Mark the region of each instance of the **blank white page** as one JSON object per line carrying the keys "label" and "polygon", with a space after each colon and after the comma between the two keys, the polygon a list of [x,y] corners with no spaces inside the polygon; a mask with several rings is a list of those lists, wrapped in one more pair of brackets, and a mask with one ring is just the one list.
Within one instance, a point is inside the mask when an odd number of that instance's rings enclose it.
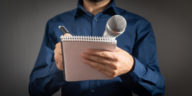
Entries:
{"label": "blank white page", "polygon": [[116,48],[116,40],[113,38],[106,37],[108,38],[102,37],[88,37],[80,36],[64,37],[65,36],[61,37],[62,43],[62,47],[64,58],[64,69],[65,77],[66,81],[74,81],[91,80],[101,80],[110,79],[105,75],[97,70],[82,62],[82,59],[80,55],[87,49],[91,48],[98,49],[102,49],[112,51]]}

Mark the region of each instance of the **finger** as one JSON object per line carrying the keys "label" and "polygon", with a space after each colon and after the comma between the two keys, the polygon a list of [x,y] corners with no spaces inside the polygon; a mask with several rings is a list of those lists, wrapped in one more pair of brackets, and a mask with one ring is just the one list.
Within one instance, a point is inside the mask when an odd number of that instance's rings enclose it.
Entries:
{"label": "finger", "polygon": [[116,66],[114,61],[108,60],[108,59],[96,56],[85,54],[87,55],[83,54],[82,57],[85,59],[87,59],[94,62],[105,65],[112,68],[113,69],[117,69],[117,66]]}
{"label": "finger", "polygon": [[62,64],[56,63],[57,68],[62,71],[64,70],[64,68]]}
{"label": "finger", "polygon": [[117,59],[114,53],[113,55],[113,52],[104,50],[94,49],[89,49],[85,51],[84,54],[86,54],[100,57],[114,61],[117,61]]}
{"label": "finger", "polygon": [[61,42],[60,42],[56,44],[55,47],[54,52],[55,54],[59,54],[62,55],[61,44]]}
{"label": "finger", "polygon": [[59,43],[56,43],[55,48],[61,48],[61,42],[57,42]]}
{"label": "finger", "polygon": [[64,69],[63,64],[63,60],[61,56],[59,55],[57,55],[55,59],[55,61],[56,65],[59,70],[63,70]]}
{"label": "finger", "polygon": [[107,77],[112,78],[114,78],[116,76],[114,75],[110,72],[104,70],[100,70],[100,72],[104,73]]}
{"label": "finger", "polygon": [[56,62],[58,62],[62,60],[62,59],[61,55],[57,54],[54,54],[54,58]]}
{"label": "finger", "polygon": [[91,62],[93,61],[86,60],[82,61],[89,65],[93,68],[106,75],[106,76],[110,78],[114,78],[116,75],[115,76],[115,71],[110,68],[106,67],[108,66],[103,66],[97,63]]}
{"label": "finger", "polygon": [[54,57],[56,65],[59,70],[63,70],[63,62],[62,55],[59,54],[57,49],[55,49],[54,52]]}
{"label": "finger", "polygon": [[71,34],[67,33],[65,33],[64,36],[73,36]]}
{"label": "finger", "polygon": [[83,59],[83,61],[84,63],[89,65],[95,69],[97,69],[99,71],[106,71],[111,72],[113,70],[111,68],[105,65],[101,64],[98,63],[87,59]]}
{"label": "finger", "polygon": [[54,50],[54,54],[58,55],[62,55],[62,50],[59,48],[57,48]]}

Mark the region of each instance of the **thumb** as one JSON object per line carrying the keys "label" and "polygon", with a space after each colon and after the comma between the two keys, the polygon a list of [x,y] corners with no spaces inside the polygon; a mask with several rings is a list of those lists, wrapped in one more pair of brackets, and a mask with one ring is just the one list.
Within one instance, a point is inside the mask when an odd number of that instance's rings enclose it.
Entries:
{"label": "thumb", "polygon": [[64,36],[73,36],[69,33],[65,33]]}

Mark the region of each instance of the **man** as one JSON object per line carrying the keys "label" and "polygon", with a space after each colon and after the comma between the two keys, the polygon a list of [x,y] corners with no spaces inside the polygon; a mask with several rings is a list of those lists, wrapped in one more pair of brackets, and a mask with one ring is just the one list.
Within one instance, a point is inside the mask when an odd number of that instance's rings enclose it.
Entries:
{"label": "man", "polygon": [[[164,80],[160,72],[158,65],[157,57],[155,40],[153,32],[150,23],[143,18],[132,13],[126,11],[115,6],[114,0],[79,0],[78,7],[71,11],[60,14],[53,18],[48,21],[44,38],[38,58],[34,68],[31,74],[30,79],[29,91],[31,96],[50,96],[60,88],[62,89],[62,95],[65,96],[132,96],[132,91],[140,96],[160,96],[164,94]],[[104,50],[88,49],[82,54],[83,62],[88,65],[101,72],[107,76],[112,78],[112,80],[92,80],[73,82],[68,82],[63,79],[63,70],[61,51],[61,45],[59,37],[63,34],[58,28],[59,25],[63,25],[69,30],[70,34],[65,34],[65,36],[76,35],[102,36],[105,29],[106,22],[109,18],[116,14],[118,14],[124,17],[127,21],[127,26],[125,32],[117,38],[117,48],[112,52],[106,51]]]}

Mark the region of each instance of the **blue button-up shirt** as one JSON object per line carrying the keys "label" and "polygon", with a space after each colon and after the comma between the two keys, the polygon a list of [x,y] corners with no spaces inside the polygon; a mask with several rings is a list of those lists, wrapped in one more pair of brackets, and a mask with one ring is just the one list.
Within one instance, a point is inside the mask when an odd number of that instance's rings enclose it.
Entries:
{"label": "blue button-up shirt", "polygon": [[[79,0],[78,7],[75,9],[58,15],[54,17],[47,22],[46,29],[40,52],[35,65],[32,72],[30,76],[30,80],[29,89],[31,96],[50,96],[60,88],[63,96],[132,96],[132,92],[142,96],[159,95],[164,95],[164,80],[159,70],[157,57],[155,40],[151,25],[148,21],[141,17],[132,13],[126,11],[115,6],[114,0],[111,0],[110,4],[101,12],[94,16],[83,8],[82,4],[82,0]],[[73,82],[68,82],[63,79],[64,77],[63,72],[58,70],[55,63],[54,58],[54,52],[53,52],[56,43],[60,42],[60,37],[62,33],[58,28],[59,25],[63,25],[69,30],[70,34],[74,35],[93,36],[102,36],[105,29],[106,23],[109,18],[116,14],[118,14],[124,17],[127,21],[127,26],[125,32],[117,38],[117,46],[121,48],[129,53],[133,56],[135,61],[134,68],[128,73],[117,77],[111,80],[92,80]]]}

